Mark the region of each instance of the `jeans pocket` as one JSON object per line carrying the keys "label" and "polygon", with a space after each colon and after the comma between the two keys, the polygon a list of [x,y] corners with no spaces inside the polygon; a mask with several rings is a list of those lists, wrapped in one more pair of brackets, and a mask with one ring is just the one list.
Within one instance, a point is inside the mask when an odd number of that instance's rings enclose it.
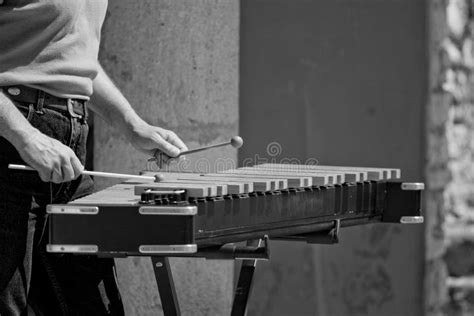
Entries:
{"label": "jeans pocket", "polygon": [[[7,177],[7,165],[11,163],[24,164],[17,151],[11,143],[4,138],[0,136],[0,178],[4,178]],[[34,116],[36,115],[34,105],[32,104],[20,102],[12,100],[12,102],[18,110],[30,123],[34,120]]]}

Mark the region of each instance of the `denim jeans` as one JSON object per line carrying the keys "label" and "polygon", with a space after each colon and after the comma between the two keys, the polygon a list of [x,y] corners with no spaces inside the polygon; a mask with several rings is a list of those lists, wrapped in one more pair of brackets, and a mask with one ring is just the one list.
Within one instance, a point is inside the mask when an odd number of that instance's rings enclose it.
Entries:
{"label": "denim jeans", "polygon": [[[113,259],[91,256],[59,255],[46,253],[45,248],[47,241],[45,206],[50,203],[64,203],[92,192],[93,183],[91,178],[82,176],[72,182],[56,184],[42,182],[36,172],[11,170],[7,168],[9,163],[24,164],[17,151],[8,141],[0,137],[0,315],[27,315],[27,304],[39,315],[123,315],[123,309],[115,278]],[[39,110],[37,104],[29,104],[13,101],[32,125],[45,134],[58,140],[72,148],[80,160],[84,163],[86,152],[86,141],[88,129],[86,118],[74,117],[66,107],[51,109],[46,104]]]}

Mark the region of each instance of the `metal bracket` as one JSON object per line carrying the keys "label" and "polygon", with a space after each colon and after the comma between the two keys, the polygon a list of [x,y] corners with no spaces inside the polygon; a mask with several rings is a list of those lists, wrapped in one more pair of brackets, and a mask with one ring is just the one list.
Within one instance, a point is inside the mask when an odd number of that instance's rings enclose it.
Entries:
{"label": "metal bracket", "polygon": [[86,254],[97,253],[99,249],[100,248],[96,245],[64,245],[48,244],[46,247],[47,252],[52,253],[79,253]]}
{"label": "metal bracket", "polygon": [[87,206],[63,204],[57,204],[53,205],[47,205],[46,212],[49,214],[66,214],[71,215],[69,214],[84,215],[97,215],[99,212],[99,208],[96,206]]}
{"label": "metal bracket", "polygon": [[382,221],[387,222],[407,224],[416,224],[423,223],[424,219],[421,213],[421,193],[424,189],[424,183],[394,182],[388,181],[385,186],[385,204],[382,210]]}
{"label": "metal bracket", "polygon": [[197,206],[140,206],[138,212],[142,215],[178,215],[189,216],[196,215],[198,211],[197,210]]}
{"label": "metal bracket", "polygon": [[424,217],[422,216],[402,216],[400,220],[400,223],[403,224],[420,224],[424,223]]}
{"label": "metal bracket", "polygon": [[197,244],[187,244],[183,245],[139,245],[139,252],[143,254],[158,255],[169,255],[171,256],[175,254],[182,254],[195,253],[197,250]]}
{"label": "metal bracket", "polygon": [[405,183],[401,183],[401,189],[407,191],[419,191],[424,190],[425,186],[424,183],[413,183],[403,182]]}

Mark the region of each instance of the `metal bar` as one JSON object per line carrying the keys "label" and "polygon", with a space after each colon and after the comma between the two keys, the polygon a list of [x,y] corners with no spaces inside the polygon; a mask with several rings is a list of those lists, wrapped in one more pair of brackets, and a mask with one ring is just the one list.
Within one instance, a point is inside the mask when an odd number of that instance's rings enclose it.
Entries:
{"label": "metal bar", "polygon": [[181,315],[180,311],[174,283],[172,276],[172,272],[170,268],[169,261],[168,257],[151,257],[152,262],[156,280],[162,305],[163,312],[165,316],[177,316]]}
{"label": "metal bar", "polygon": [[290,241],[303,241],[310,244],[335,244],[339,242],[340,220],[335,220],[333,228],[326,231],[320,231],[316,232],[297,235],[291,235],[279,237],[276,237],[276,239]]}

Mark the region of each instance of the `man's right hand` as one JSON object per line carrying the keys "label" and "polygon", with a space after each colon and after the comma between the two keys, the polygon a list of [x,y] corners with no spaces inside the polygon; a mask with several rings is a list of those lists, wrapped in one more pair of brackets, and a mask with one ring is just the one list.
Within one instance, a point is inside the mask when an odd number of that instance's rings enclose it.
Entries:
{"label": "man's right hand", "polygon": [[77,178],[81,174],[84,169],[81,163],[75,154],[70,148],[58,141],[45,135],[31,125],[25,117],[12,102],[3,92],[0,87],[0,135],[8,140],[16,149],[26,164],[38,171],[40,178],[44,181],[58,183],[70,181]]}
{"label": "man's right hand", "polygon": [[32,135],[23,141],[21,145],[16,147],[22,159],[31,167],[37,170],[42,181],[47,182],[61,183],[73,180],[80,176],[84,168],[72,149],[58,141],[36,130]]}

